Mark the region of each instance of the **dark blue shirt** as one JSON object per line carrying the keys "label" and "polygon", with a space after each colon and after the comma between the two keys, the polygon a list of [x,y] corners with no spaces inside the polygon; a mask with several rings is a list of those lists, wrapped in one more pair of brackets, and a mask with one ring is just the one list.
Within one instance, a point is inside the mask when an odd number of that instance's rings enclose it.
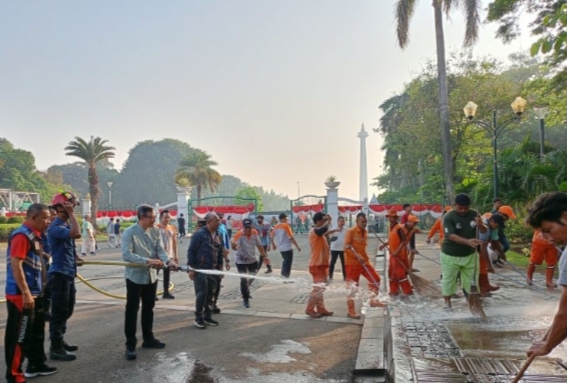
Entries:
{"label": "dark blue shirt", "polygon": [[206,227],[202,227],[202,228],[193,233],[188,250],[188,266],[195,269],[222,269],[224,252],[222,240],[220,233],[216,231],[213,237],[210,232]]}
{"label": "dark blue shirt", "polygon": [[48,273],[60,273],[74,278],[76,275],[76,271],[75,240],[70,238],[70,225],[57,217],[48,228],[47,235],[50,251],[51,249],[51,264]]}
{"label": "dark blue shirt", "polygon": [[120,223],[115,223],[114,226],[114,234],[116,235],[120,234],[120,227],[121,229]]}

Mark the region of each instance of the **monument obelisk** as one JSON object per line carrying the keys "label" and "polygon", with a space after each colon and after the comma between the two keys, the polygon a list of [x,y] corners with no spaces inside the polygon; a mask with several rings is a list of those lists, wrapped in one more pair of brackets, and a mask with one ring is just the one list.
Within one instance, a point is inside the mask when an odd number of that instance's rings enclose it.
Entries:
{"label": "monument obelisk", "polygon": [[359,201],[368,201],[368,190],[367,167],[366,139],[368,137],[368,133],[365,131],[364,124],[362,124],[361,131],[356,135],[360,140],[360,159],[359,190]]}

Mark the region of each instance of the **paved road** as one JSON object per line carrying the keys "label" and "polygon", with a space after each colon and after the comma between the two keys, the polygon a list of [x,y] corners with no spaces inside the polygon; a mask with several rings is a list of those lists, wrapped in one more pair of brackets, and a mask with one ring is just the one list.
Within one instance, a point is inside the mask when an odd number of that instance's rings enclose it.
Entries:
{"label": "paved road", "polygon": [[[173,273],[176,300],[160,300],[156,305],[155,329],[156,337],[168,345],[163,351],[139,349],[137,361],[129,362],[124,359],[123,315],[125,301],[104,296],[79,283],[77,311],[70,321],[67,341],[79,344],[78,359],[73,362],[47,362],[60,368],[60,372],[52,376],[33,379],[42,382],[301,382],[351,382],[362,322],[346,318],[345,288],[342,282],[335,282],[329,287],[326,299],[328,309],[335,311],[335,316],[322,320],[309,319],[304,313],[306,296],[310,288],[307,270],[308,250],[306,235],[298,235],[299,243],[303,250],[294,260],[292,275],[296,283],[283,285],[278,279],[281,258],[278,252],[270,252],[276,278],[254,282],[250,309],[242,308],[238,290],[239,278],[229,276],[224,279],[220,305],[223,312],[215,317],[220,323],[219,327],[200,330],[193,326],[194,290],[185,273]],[[98,286],[114,294],[124,295],[123,268],[91,265],[80,268],[80,274]],[[86,260],[122,260],[116,249],[108,249],[102,248],[95,257],[88,256]],[[4,284],[5,264],[0,265],[0,283]],[[181,246],[183,262],[188,241],[186,239]],[[2,309],[0,321],[5,324],[6,311]],[[335,279],[341,280],[337,272]]]}

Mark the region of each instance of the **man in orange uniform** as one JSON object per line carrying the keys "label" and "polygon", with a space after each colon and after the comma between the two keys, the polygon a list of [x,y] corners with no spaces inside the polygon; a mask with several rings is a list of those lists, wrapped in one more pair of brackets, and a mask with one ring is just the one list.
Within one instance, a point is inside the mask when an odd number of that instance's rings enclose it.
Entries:
{"label": "man in orange uniform", "polygon": [[413,227],[418,220],[416,216],[410,215],[406,224],[402,225],[398,222],[398,215],[396,210],[390,210],[386,216],[390,224],[389,234],[387,243],[380,246],[381,249],[387,246],[389,247],[389,263],[388,267],[389,275],[389,294],[395,296],[399,294],[400,286],[404,295],[409,295],[413,294],[413,290],[408,278],[409,265],[408,252],[408,245],[410,237],[413,235]]}
{"label": "man in orange uniform", "polygon": [[558,260],[558,251],[555,245],[544,237],[540,231],[536,230],[534,233],[532,240],[532,246],[530,254],[530,261],[527,272],[527,283],[531,286],[533,283],[533,274],[537,266],[541,265],[544,260],[546,264],[546,286],[550,288],[555,288],[556,286],[553,282],[553,277]]}
{"label": "man in orange uniform", "polygon": [[380,278],[372,265],[370,264],[366,249],[367,245],[368,235],[366,228],[367,224],[367,219],[366,214],[361,212],[356,215],[356,226],[348,230],[346,233],[344,242],[345,246],[345,263],[347,287],[352,290],[347,299],[348,316],[355,319],[359,319],[360,315],[356,312],[354,301],[355,289],[358,285],[360,276],[364,276],[369,283],[369,289],[371,292],[370,307],[383,307],[386,305],[376,299],[379,292]]}
{"label": "man in orange uniform", "polygon": [[452,210],[452,206],[446,206],[441,217],[437,219],[430,231],[426,240],[426,244],[431,244],[431,241],[435,234],[438,234],[438,242],[440,245],[443,241],[444,236],[443,223],[443,216],[448,212]]}
{"label": "man in orange uniform", "polygon": [[309,263],[309,271],[313,278],[313,288],[310,294],[306,310],[306,314],[313,318],[319,318],[323,316],[329,316],[333,315],[333,311],[327,311],[324,305],[324,299],[323,295],[327,278],[330,261],[330,252],[329,245],[325,236],[335,232],[338,230],[329,230],[329,225],[331,221],[331,217],[321,212],[316,212],[313,217],[314,226],[310,231],[308,235],[311,251]]}

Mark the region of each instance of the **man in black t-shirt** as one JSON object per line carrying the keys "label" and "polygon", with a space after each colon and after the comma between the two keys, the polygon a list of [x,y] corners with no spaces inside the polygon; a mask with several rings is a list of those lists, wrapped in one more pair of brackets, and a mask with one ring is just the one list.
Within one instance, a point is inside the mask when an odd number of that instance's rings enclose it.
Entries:
{"label": "man in black t-shirt", "polygon": [[445,310],[451,310],[451,296],[457,291],[457,278],[461,279],[461,286],[466,293],[470,293],[471,283],[475,280],[478,287],[479,259],[475,253],[475,247],[481,243],[477,235],[477,230],[484,234],[487,229],[477,211],[470,209],[471,202],[470,197],[466,194],[458,194],[455,199],[454,209],[446,214],[443,219],[443,224],[445,236],[441,248],[441,261],[443,278],[442,281],[442,290],[445,302]]}

